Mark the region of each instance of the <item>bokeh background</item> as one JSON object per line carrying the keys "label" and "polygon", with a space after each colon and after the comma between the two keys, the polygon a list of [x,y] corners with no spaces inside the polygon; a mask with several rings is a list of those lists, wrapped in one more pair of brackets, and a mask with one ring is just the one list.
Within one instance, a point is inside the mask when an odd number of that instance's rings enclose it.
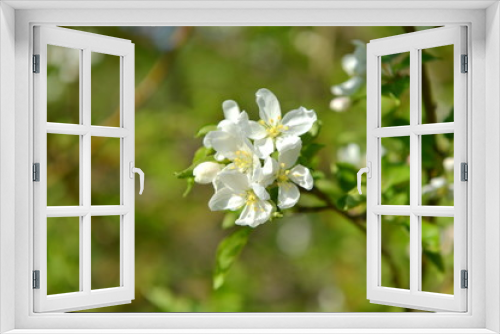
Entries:
{"label": "bokeh background", "polygon": [[[410,311],[405,309],[372,304],[366,298],[366,246],[364,197],[355,195],[355,172],[365,164],[366,132],[366,91],[364,82],[342,100],[336,100],[331,88],[351,78],[342,65],[343,57],[354,52],[356,40],[366,43],[370,40],[428,28],[415,27],[68,27],[74,29],[131,40],[135,45],[136,109],[136,165],[146,173],[145,194],[136,196],[135,300],[130,304],[90,310],[94,312],[355,312]],[[227,276],[225,284],[216,291],[211,286],[218,242],[240,227],[222,228],[224,213],[210,211],[207,204],[213,192],[211,186],[195,185],[189,196],[183,197],[187,183],[173,175],[190,165],[194,153],[203,143],[195,134],[202,126],[218,123],[223,117],[221,105],[224,100],[233,99],[254,119],[259,118],[254,92],[266,87],[277,95],[284,113],[301,106],[315,110],[323,127],[316,142],[324,144],[311,166],[324,177],[318,184],[333,208],[311,212],[296,212],[258,227]],[[78,51],[50,46],[48,63],[48,122],[79,123],[78,107],[79,77]],[[50,294],[78,291],[78,218],[48,218],[48,290]],[[453,293],[453,220],[429,218],[422,222],[423,244],[423,288],[427,291]],[[78,136],[48,135],[48,205],[79,205]],[[452,172],[449,167],[453,154],[453,137],[441,135],[423,139],[423,193],[428,205],[452,205]],[[424,121],[449,121],[453,119],[453,69],[448,66],[454,50],[446,47],[427,51],[425,60],[428,94],[424,103]],[[92,221],[92,287],[97,289],[119,285],[119,217],[94,217]],[[119,124],[119,61],[117,57],[93,53],[92,58],[92,124],[114,126]],[[92,138],[92,205],[119,204],[119,139]],[[382,239],[385,248],[382,277],[383,286],[407,288],[409,272],[408,248],[409,224],[406,217],[383,217]],[[383,198],[393,204],[407,204],[409,191],[409,141],[403,137],[383,139]],[[408,118],[408,63],[404,55],[384,60],[383,126],[404,124]],[[303,194],[303,203],[315,203],[313,197]]]}

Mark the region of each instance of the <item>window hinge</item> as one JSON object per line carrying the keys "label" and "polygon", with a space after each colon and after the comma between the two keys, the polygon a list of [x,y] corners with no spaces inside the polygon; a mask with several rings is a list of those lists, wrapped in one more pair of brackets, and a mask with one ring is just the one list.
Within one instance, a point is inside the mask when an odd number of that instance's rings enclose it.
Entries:
{"label": "window hinge", "polygon": [[462,54],[461,57],[461,73],[468,73],[468,55]]}
{"label": "window hinge", "polygon": [[40,164],[38,163],[34,163],[33,166],[33,173],[32,178],[34,182],[39,182],[40,180]]}
{"label": "window hinge", "polygon": [[467,289],[468,287],[468,271],[466,270],[461,270],[461,288],[463,289]]}
{"label": "window hinge", "polygon": [[40,71],[40,55],[38,54],[34,54],[33,57],[33,73],[39,73]]}
{"label": "window hinge", "polygon": [[34,270],[32,279],[33,281],[33,286],[32,284],[33,289],[40,289],[40,271],[38,270]]}
{"label": "window hinge", "polygon": [[466,163],[461,163],[461,181],[468,181],[468,164]]}

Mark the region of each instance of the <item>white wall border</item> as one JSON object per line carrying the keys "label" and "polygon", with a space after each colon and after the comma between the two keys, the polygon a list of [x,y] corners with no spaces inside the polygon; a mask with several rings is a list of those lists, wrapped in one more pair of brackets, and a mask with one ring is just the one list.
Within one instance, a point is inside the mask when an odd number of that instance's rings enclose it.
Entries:
{"label": "white wall border", "polygon": [[[333,333],[378,332],[369,328],[392,328],[399,333],[410,332],[434,333],[447,332],[444,328],[453,327],[453,332],[472,333],[471,329],[462,331],[457,328],[478,328],[476,332],[490,332],[478,329],[485,328],[484,275],[473,275],[486,272],[483,258],[485,245],[485,150],[485,126],[491,122],[485,122],[485,102],[498,96],[499,83],[498,72],[490,71],[490,62],[499,62],[498,56],[489,54],[486,58],[488,69],[485,73],[484,35],[485,10],[394,10],[382,9],[364,10],[250,9],[244,11],[219,9],[199,10],[118,10],[16,10],[16,120],[15,124],[16,162],[16,278],[16,328],[109,328],[123,328],[119,332],[123,333],[125,328],[138,328],[140,321],[147,321],[149,328],[169,328],[180,333],[214,332],[233,331],[249,333],[255,330],[236,330],[236,328],[255,328],[257,332],[285,332],[279,328],[302,328],[302,332],[308,331],[320,333]],[[31,226],[30,206],[31,182],[29,178],[31,162],[31,107],[25,93],[30,92],[30,24],[37,23],[77,25],[97,25],[104,22],[108,25],[376,25],[395,25],[472,24],[471,34],[473,42],[471,72],[469,79],[474,91],[473,99],[469,103],[474,113],[469,113],[469,132],[474,135],[471,170],[472,187],[471,192],[472,204],[469,211],[469,219],[474,225],[474,233],[469,229],[475,247],[469,249],[471,256],[469,267],[471,274],[469,297],[472,312],[465,314],[383,314],[379,313],[299,314],[80,314],[51,314],[37,315],[31,314],[32,300],[29,288],[31,266],[29,262]],[[488,269],[499,272],[499,252],[488,255]],[[489,311],[488,327],[496,331],[499,315]],[[487,31],[493,39],[485,40],[494,48],[499,46],[498,36]],[[494,295],[488,301],[488,307],[498,307],[500,299]],[[490,26],[498,27],[499,16],[489,14]],[[358,328],[361,330],[323,330],[319,328]],[[491,195],[499,200],[500,188],[496,187]],[[493,241],[499,242],[500,238],[497,233],[491,236],[489,247]],[[487,92],[484,79],[486,74],[490,80]],[[490,149],[499,150],[498,142],[493,142]],[[406,331],[408,324],[421,330]],[[8,257],[1,247],[1,260]],[[17,330],[12,333],[24,333],[36,331]],[[493,278],[490,283],[498,285],[498,278]],[[85,330],[70,332],[88,333],[96,331]],[[198,330],[181,330],[181,328],[193,328]],[[1,315],[6,314],[6,310],[0,309]],[[156,331],[137,330],[143,333]],[[2,296],[5,288],[0,285]],[[486,224],[493,224],[489,218]]]}
{"label": "white wall border", "polygon": [[13,144],[15,135],[14,129],[15,119],[15,88],[14,84],[15,78],[15,10],[4,3],[0,3],[0,123],[0,256],[0,332],[14,328],[14,314],[15,296],[13,287],[15,283],[15,260],[14,256],[15,248],[14,242],[15,224],[15,205],[14,201],[15,193],[14,170],[15,172],[15,148]]}

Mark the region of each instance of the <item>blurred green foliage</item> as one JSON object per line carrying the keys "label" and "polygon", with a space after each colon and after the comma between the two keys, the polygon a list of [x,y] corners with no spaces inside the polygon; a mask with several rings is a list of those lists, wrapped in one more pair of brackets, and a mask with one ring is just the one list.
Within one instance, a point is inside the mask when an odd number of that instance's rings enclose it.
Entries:
{"label": "blurred green foliage", "polygon": [[[330,111],[330,86],[347,80],[348,76],[341,68],[342,56],[353,51],[352,39],[364,41],[405,33],[404,27],[71,27],[80,30],[127,39],[135,43],[136,113],[136,165],[146,173],[145,194],[136,197],[136,283],[135,300],[130,304],[90,310],[94,312],[346,312],[403,311],[399,308],[371,304],[366,298],[365,198],[356,193],[355,173],[364,163],[366,144],[366,103],[364,87],[351,97],[353,103],[345,113]],[[304,213],[291,214],[267,223],[248,234],[248,229],[234,228],[234,215],[210,211],[207,204],[212,194],[211,186],[193,185],[189,168],[185,172],[191,192],[186,197],[186,182],[175,174],[191,165],[194,156],[199,163],[207,156],[207,151],[196,151],[202,146],[200,136],[210,129],[199,130],[222,119],[222,101],[233,98],[255,120],[258,112],[254,94],[260,88],[268,88],[277,95],[284,113],[300,105],[315,110],[323,127],[315,143],[306,148],[304,159],[312,160],[316,192],[303,193],[299,205]],[[452,285],[452,248],[449,241],[453,223],[428,218],[422,225],[424,248],[423,286],[430,291],[448,291]],[[78,123],[73,111],[78,105],[78,72],[67,78],[64,73],[78,69],[74,58],[64,54],[49,64],[48,82],[55,87],[48,103],[48,121]],[[101,125],[116,126],[119,115],[115,94],[106,94],[116,73],[113,56],[92,57],[92,104],[93,120]],[[79,146],[68,146],[62,138],[48,146],[49,166],[48,192],[56,194],[50,205],[65,205],[64,197],[78,198],[79,189],[66,180],[78,178],[78,154],[61,154],[60,147],[74,151]],[[385,181],[383,198],[399,198],[397,202],[406,202],[408,194],[408,141],[394,138],[394,145],[388,144],[382,159],[382,177]],[[392,72],[384,77],[383,120],[394,126],[408,120],[403,107],[407,94],[407,61],[395,58],[385,63]],[[403,259],[408,246],[398,235],[408,235],[408,227],[397,219],[389,230],[385,261],[391,261],[383,279],[393,285],[409,276]],[[116,156],[97,140],[93,147],[93,158],[101,159],[104,168],[92,170],[96,183],[96,198],[117,198],[115,187],[104,183],[116,176]],[[452,108],[453,81],[438,67],[428,73],[441,122]],[[50,292],[79,275],[75,259],[62,252],[50,251],[49,271],[65,274],[49,276]],[[439,190],[450,194],[451,181],[445,167],[424,163],[423,187],[434,184],[427,190],[430,195]],[[429,152],[437,152],[443,162],[453,154],[451,138],[430,140]],[[215,269],[225,273],[229,262],[245,246],[220,289],[213,290],[212,278]],[[92,277],[112,275],[119,270],[118,263],[108,261],[92,273]],[[228,235],[235,235],[225,253],[226,261],[215,262],[218,243]],[[110,236],[108,245],[100,244],[100,254],[119,249],[119,241]],[[430,51],[429,63],[449,59],[450,53]],[[49,237],[65,239],[63,230],[51,227]],[[446,86],[436,91],[433,86]]]}

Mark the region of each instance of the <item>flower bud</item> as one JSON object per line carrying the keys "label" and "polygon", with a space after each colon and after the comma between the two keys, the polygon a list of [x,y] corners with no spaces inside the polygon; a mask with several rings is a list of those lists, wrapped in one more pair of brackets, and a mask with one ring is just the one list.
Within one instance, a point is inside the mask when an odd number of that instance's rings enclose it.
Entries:
{"label": "flower bud", "polygon": [[211,183],[222,169],[224,165],[213,162],[203,162],[198,165],[194,168],[193,173],[195,178],[195,182],[202,184],[206,184]]}

